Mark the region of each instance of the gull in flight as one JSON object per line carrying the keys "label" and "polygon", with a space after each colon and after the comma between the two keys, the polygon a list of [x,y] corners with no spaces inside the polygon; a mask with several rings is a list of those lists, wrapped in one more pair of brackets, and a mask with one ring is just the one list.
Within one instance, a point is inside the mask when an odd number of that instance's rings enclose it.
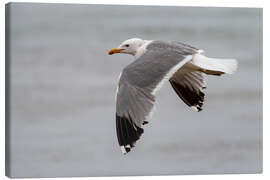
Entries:
{"label": "gull in flight", "polygon": [[135,143],[140,137],[144,131],[142,126],[148,123],[147,118],[151,114],[156,99],[155,95],[165,81],[169,81],[176,94],[191,108],[196,111],[201,111],[205,95],[203,91],[206,87],[205,80],[203,74],[219,76],[223,74],[233,74],[237,68],[237,61],[234,59],[224,59],[210,58],[203,55],[204,51],[183,43],[177,42],[168,42],[153,40],[144,40],[137,38],[133,38],[125,41],[117,48],[112,49],[107,53],[110,55],[117,53],[124,53],[134,55],[135,61],[125,67],[119,77],[116,99],[116,128],[118,141],[123,154],[128,153],[135,145]]}

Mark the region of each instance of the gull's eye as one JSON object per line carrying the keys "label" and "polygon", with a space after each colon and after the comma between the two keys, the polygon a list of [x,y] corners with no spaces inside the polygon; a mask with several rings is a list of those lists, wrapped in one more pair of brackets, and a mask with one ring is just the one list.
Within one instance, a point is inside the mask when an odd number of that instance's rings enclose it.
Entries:
{"label": "gull's eye", "polygon": [[129,44],[127,44],[123,46],[128,47],[129,47]]}

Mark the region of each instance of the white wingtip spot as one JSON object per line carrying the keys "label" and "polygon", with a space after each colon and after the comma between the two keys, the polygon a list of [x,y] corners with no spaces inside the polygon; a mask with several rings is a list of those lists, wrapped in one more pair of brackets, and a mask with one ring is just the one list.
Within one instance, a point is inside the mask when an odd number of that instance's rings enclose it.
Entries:
{"label": "white wingtip spot", "polygon": [[124,146],[120,146],[120,147],[122,154],[126,155],[125,154],[127,153]]}
{"label": "white wingtip spot", "polygon": [[190,108],[195,111],[198,112],[199,111],[197,107],[195,106],[191,106]]}

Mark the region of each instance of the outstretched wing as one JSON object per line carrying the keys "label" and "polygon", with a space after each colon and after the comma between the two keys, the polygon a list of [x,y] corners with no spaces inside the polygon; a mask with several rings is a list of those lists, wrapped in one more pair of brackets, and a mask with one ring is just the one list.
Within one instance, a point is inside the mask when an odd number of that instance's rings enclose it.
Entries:
{"label": "outstretched wing", "polygon": [[140,137],[143,132],[142,125],[146,123],[146,120],[153,108],[155,101],[155,93],[161,86],[163,82],[167,80],[181,67],[187,62],[191,60],[192,58],[193,51],[185,49],[181,46],[160,42],[153,42],[147,46],[147,51],[142,56],[125,68],[122,72],[119,82],[118,87],[116,107],[116,126],[118,141],[122,151],[124,154],[130,151],[131,148],[134,147],[135,143]]}
{"label": "outstretched wing", "polygon": [[197,111],[201,111],[204,100],[205,95],[203,91],[206,87],[206,84],[202,73],[200,72],[184,72],[180,70],[175,73],[170,79],[170,83],[174,90],[177,94],[186,104],[192,108]]}
{"label": "outstretched wing", "polygon": [[120,81],[117,95],[116,116],[116,126],[118,141],[120,146],[123,153],[129,152],[132,147],[134,147],[135,143],[140,137],[143,132],[142,125],[146,123],[146,118],[149,114],[154,106],[155,98],[147,89],[140,88],[132,85],[127,82]]}

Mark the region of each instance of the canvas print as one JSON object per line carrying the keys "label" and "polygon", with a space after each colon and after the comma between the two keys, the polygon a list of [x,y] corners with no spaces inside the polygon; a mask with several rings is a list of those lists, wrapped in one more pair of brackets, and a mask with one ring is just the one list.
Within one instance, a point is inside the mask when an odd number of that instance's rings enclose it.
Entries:
{"label": "canvas print", "polygon": [[143,175],[225,174],[232,173],[262,173],[262,167],[262,47],[262,8],[187,7],[72,4],[8,3],[6,9],[6,176],[15,178],[36,177],[136,176]]}

